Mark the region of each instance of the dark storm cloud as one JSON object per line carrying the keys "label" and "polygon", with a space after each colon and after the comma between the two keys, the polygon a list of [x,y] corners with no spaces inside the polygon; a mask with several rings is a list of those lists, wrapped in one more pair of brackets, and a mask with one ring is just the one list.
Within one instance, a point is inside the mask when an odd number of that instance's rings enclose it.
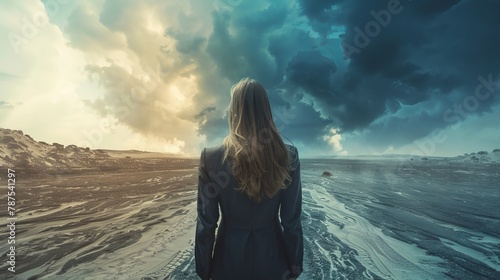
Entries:
{"label": "dark storm cloud", "polygon": [[[220,75],[232,84],[245,76],[256,78],[271,92],[280,92],[284,94],[269,94],[275,111],[280,105],[295,109],[294,114],[301,116],[289,123],[284,131],[300,142],[325,143],[320,139],[332,127],[341,129],[342,134],[357,131],[374,145],[399,147],[425,136],[437,128],[443,128],[464,119],[469,115],[488,111],[498,98],[492,96],[478,101],[477,108],[464,113],[451,111],[475,94],[479,75],[494,83],[500,72],[500,56],[496,55],[500,47],[500,37],[495,36],[500,24],[496,11],[500,10],[500,1],[398,1],[394,0],[374,1],[302,1],[294,10],[279,1],[260,7],[259,2],[252,8],[243,2],[230,13],[214,13],[213,30],[207,41],[207,53],[214,60]],[[200,130],[215,136],[210,132],[216,125],[227,126],[220,116],[201,125]],[[344,47],[347,45],[354,47],[357,51]],[[313,100],[303,103],[304,98]]]}
{"label": "dark storm cloud", "polygon": [[[308,17],[312,28],[320,33],[324,31],[325,24],[345,26],[345,33],[342,37],[343,43],[357,49],[344,48],[344,53],[349,58],[347,70],[335,73],[343,76],[328,88],[322,85],[319,89],[317,80],[301,79],[299,84],[312,95],[327,103],[323,105],[330,116],[339,118],[341,129],[345,132],[361,130],[379,143],[387,144],[388,139],[395,146],[406,144],[415,139],[426,136],[432,130],[450,125],[443,116],[447,110],[468,100],[472,100],[470,108],[476,107],[471,97],[480,83],[478,77],[492,74],[494,82],[500,71],[500,57],[497,53],[500,48],[500,37],[494,35],[500,26],[500,19],[495,11],[499,10],[500,2],[494,1],[307,1],[301,1],[302,13]],[[493,96],[479,101],[476,108],[466,114],[475,114],[488,111],[497,100]],[[401,105],[413,106],[413,116],[398,116]],[[388,12],[390,4],[397,13],[392,14]],[[379,30],[373,27],[377,21]],[[395,132],[401,136],[392,137]],[[378,21],[374,14],[383,20]],[[432,111],[428,110],[429,106],[433,107]]]}
{"label": "dark storm cloud", "polygon": [[[299,68],[289,71],[289,63],[293,60],[292,64],[310,63],[306,58],[311,55],[317,42],[308,31],[297,28],[297,23],[291,14],[295,13],[286,2],[274,1],[267,5],[263,5],[259,9],[259,3],[243,3],[230,14],[222,12],[213,14],[213,31],[208,38],[206,50],[217,66],[219,75],[233,84],[242,78],[248,76],[258,80],[266,87],[273,111],[273,116],[276,124],[281,133],[295,143],[313,144],[324,149],[328,146],[322,139],[323,135],[327,133],[330,121],[321,118],[319,113],[312,106],[299,102],[304,95],[287,89],[294,87],[283,79],[288,74],[299,80],[302,79]],[[227,116],[222,116],[215,114],[206,114],[200,112],[207,120],[200,123],[199,133],[206,135],[208,142],[220,138],[220,132],[227,134],[228,129]],[[316,59],[309,69],[312,75],[317,74],[324,69],[333,73],[335,69],[335,64],[320,53],[316,53]],[[226,109],[229,104],[229,93],[225,102],[217,109]],[[329,74],[322,78],[322,83],[328,83]]]}
{"label": "dark storm cloud", "polygon": [[233,13],[217,12],[213,12],[213,31],[208,40],[207,51],[215,62],[221,75],[234,83],[245,76],[250,76],[257,79],[265,85],[272,85],[283,78],[279,74],[281,69],[276,69],[276,64],[274,60],[273,55],[268,49],[268,38],[277,30],[282,29],[287,15],[290,11],[285,2],[277,1],[272,1],[268,7],[260,9],[256,8],[255,3],[247,2],[242,2]]}
{"label": "dark storm cloud", "polygon": [[[322,119],[319,113],[310,106],[300,102],[287,109],[281,107],[275,108],[273,116],[276,125],[281,135],[286,137],[293,142],[294,145],[306,146],[310,150],[315,149],[319,152],[322,151],[324,152],[329,150],[328,144],[323,141],[323,136],[328,133],[329,120]],[[286,142],[286,138],[282,139]]]}
{"label": "dark storm cloud", "polygon": [[305,90],[315,96],[320,96],[328,99],[329,96],[331,101],[334,101],[334,94],[331,89],[331,84],[330,77],[336,70],[336,66],[331,59],[322,55],[319,51],[308,51],[306,52],[300,52],[289,61],[286,74],[287,79],[290,83],[303,86]]}

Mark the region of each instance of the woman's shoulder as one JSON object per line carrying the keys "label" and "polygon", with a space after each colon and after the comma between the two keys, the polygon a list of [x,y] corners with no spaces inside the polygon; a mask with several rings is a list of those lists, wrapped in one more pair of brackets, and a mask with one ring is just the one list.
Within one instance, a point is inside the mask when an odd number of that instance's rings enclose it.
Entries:
{"label": "woman's shoulder", "polygon": [[221,151],[223,152],[225,148],[224,144],[219,144],[221,145],[206,146],[204,149],[205,152],[206,150],[206,154],[207,153],[221,152]]}
{"label": "woman's shoulder", "polygon": [[299,161],[299,153],[297,148],[296,147],[296,146],[285,143],[285,145],[288,150],[289,155],[290,159],[290,165],[292,170],[294,170],[297,168]]}
{"label": "woman's shoulder", "polygon": [[298,149],[293,145],[285,143],[286,148],[287,148],[289,153],[293,158],[298,157]]}
{"label": "woman's shoulder", "polygon": [[209,162],[216,162],[221,161],[221,159],[223,155],[225,150],[225,146],[223,144],[219,145],[216,145],[204,147],[202,151],[202,156],[204,156],[206,161]]}

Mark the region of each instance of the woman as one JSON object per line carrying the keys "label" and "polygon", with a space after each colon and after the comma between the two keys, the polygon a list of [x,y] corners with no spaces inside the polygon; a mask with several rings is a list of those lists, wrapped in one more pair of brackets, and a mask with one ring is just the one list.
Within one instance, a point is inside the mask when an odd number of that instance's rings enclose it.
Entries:
{"label": "woman", "polygon": [[[221,146],[202,149],[199,166],[197,210],[198,214],[195,243],[196,272],[203,279],[224,280],[243,279],[273,280],[294,279],[301,274],[303,257],[303,236],[301,222],[301,209],[302,199],[299,156],[296,147],[284,144],[274,124],[267,94],[263,86],[254,80],[245,78],[231,88],[231,103],[228,111],[229,133]],[[219,207],[221,214],[221,220],[218,227]],[[215,241],[216,227],[218,236]]]}

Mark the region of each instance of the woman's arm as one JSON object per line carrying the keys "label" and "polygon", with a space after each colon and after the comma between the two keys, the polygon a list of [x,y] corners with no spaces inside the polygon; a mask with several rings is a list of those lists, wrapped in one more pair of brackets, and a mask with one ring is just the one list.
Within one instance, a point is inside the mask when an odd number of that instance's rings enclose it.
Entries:
{"label": "woman's arm", "polygon": [[198,215],[196,228],[195,245],[195,254],[196,272],[201,279],[210,279],[211,273],[211,267],[213,248],[215,240],[215,231],[219,217],[219,213],[217,197],[218,192],[217,185],[210,179],[206,164],[206,160],[205,155],[206,149],[203,149],[200,158],[198,173],[198,180],[197,211]]}
{"label": "woman's arm", "polygon": [[281,224],[283,228],[285,247],[290,272],[289,277],[296,278],[302,273],[303,257],[303,236],[301,220],[302,192],[300,170],[300,162],[297,149],[295,147],[295,163],[291,183],[283,192],[280,211]]}

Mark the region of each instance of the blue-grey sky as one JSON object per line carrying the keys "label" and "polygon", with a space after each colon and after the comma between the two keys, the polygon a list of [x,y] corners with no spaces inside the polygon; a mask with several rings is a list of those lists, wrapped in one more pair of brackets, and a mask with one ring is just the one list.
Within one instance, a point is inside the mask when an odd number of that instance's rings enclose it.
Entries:
{"label": "blue-grey sky", "polygon": [[344,0],[317,1],[303,0],[288,1],[198,0],[177,1],[155,0],[138,1],[120,0],[65,1],[61,0],[23,0],[0,2],[0,88],[0,126],[23,130],[38,140],[98,148],[134,149],[198,155],[202,147],[220,144],[228,129],[226,112],[230,101],[229,87],[243,77],[258,79],[268,91],[276,123],[281,133],[297,146],[303,156],[402,153],[451,156],[468,152],[500,148],[500,36],[499,0],[446,0],[440,1],[382,0],[378,1]]}

